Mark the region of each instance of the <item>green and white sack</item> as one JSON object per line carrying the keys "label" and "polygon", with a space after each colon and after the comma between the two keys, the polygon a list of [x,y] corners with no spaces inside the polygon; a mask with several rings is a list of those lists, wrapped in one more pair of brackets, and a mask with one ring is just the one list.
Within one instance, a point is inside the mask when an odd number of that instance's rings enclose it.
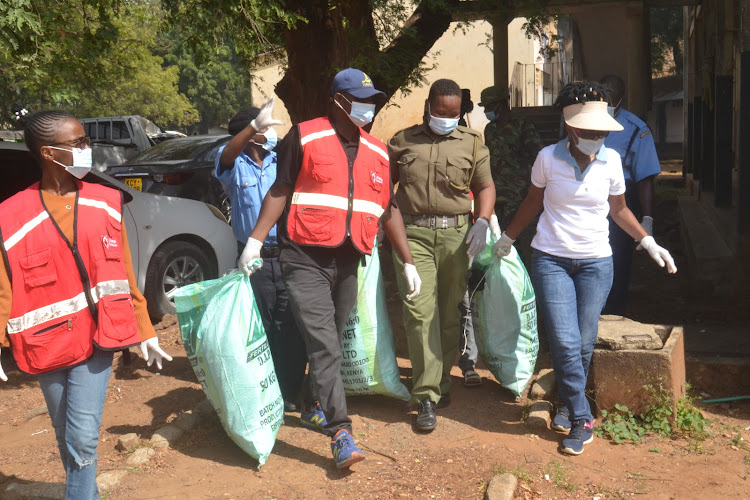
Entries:
{"label": "green and white sack", "polygon": [[262,320],[255,302],[249,279],[237,272],[215,280],[200,282],[179,289],[175,296],[175,301],[180,329],[187,356],[206,395],[218,414],[226,432],[237,445],[263,465],[272,451],[278,430],[283,421],[284,406]]}
{"label": "green and white sack", "polygon": [[474,265],[486,271],[483,290],[476,290],[472,300],[472,314],[474,331],[479,353],[499,383],[519,397],[533,374],[539,347],[535,294],[528,274],[516,249],[512,247],[509,255],[499,260],[493,251],[494,242],[489,238],[488,244],[483,252],[475,257]]}
{"label": "green and white sack", "polygon": [[366,256],[366,265],[360,265],[358,273],[358,293],[356,305],[347,321],[343,332],[341,373],[345,389],[347,395],[365,395],[380,394],[407,401],[410,397],[408,389],[401,383],[399,370],[396,358],[394,338],[386,304],[385,284],[380,269],[377,240],[371,256]]}

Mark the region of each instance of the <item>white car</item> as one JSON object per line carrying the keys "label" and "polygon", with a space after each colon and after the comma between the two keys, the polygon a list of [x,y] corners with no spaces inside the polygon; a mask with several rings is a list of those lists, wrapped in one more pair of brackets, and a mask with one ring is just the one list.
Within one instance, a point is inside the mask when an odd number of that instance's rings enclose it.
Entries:
{"label": "white car", "polygon": [[[221,276],[235,267],[238,250],[237,242],[225,218],[217,208],[199,201],[150,194],[137,191],[103,173],[92,171],[84,180],[108,185],[123,192],[125,203],[124,217],[133,264],[139,288],[146,297],[152,320],[159,321],[164,314],[176,312],[172,298],[178,287]],[[0,202],[40,179],[40,172],[24,143],[0,142],[0,165],[4,180],[0,189]]]}

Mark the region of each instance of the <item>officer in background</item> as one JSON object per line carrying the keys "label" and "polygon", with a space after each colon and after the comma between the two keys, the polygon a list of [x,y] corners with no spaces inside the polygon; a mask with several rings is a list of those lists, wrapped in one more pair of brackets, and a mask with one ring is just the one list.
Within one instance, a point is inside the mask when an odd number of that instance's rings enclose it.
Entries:
{"label": "officer in background", "polygon": [[[216,174],[231,202],[232,212],[231,225],[241,251],[257,222],[263,199],[276,179],[277,171],[277,156],[274,150],[277,143],[277,135],[270,122],[270,109],[266,110],[267,115],[259,118],[260,108],[252,107],[240,111],[228,122],[228,131],[234,137],[218,150],[216,161]],[[251,283],[267,335],[286,411],[297,411],[300,393],[307,363],[304,342],[289,309],[287,290],[282,278],[281,267],[278,257],[280,252],[275,225],[269,233],[261,248],[260,256],[264,261],[263,267],[251,276]],[[253,126],[262,127],[256,130]]]}
{"label": "officer in background", "polygon": [[[619,76],[607,75],[600,82],[610,89],[608,110],[618,123],[624,127],[623,131],[610,133],[605,141],[605,146],[617,151],[621,156],[626,188],[625,196],[627,205],[649,235],[653,236],[653,219],[654,177],[661,173],[661,170],[652,133],[645,122],[632,113],[622,108],[622,103],[625,93],[625,84]],[[629,236],[610,218],[610,243],[613,252],[614,270],[613,284],[602,314],[625,315],[633,251],[636,246],[635,241]]]}
{"label": "officer in background", "polygon": [[[507,228],[529,189],[531,168],[543,144],[533,123],[511,112],[509,102],[507,89],[500,86],[493,86],[484,89],[481,93],[481,101],[479,105],[485,109],[485,114],[489,121],[484,130],[485,145],[489,148],[492,177],[495,183],[496,195],[495,209],[501,229]],[[518,237],[515,245],[527,266],[530,261],[530,244],[535,232],[535,224],[530,224]]]}
{"label": "officer in background", "polygon": [[[459,305],[466,292],[469,258],[484,249],[495,197],[495,189],[490,172],[488,149],[482,144],[479,132],[458,125],[461,109],[462,91],[453,80],[441,79],[434,82],[425,103],[423,122],[396,133],[388,142],[393,183],[399,182],[391,211],[400,213],[406,226],[408,245],[419,275],[423,281],[421,294],[412,301],[403,300],[404,324],[412,367],[412,404],[418,404],[416,430],[429,431],[436,427],[436,408],[446,406],[450,403],[451,368],[457,354],[459,322]],[[409,293],[408,283],[401,275],[397,277],[402,298]],[[472,226],[470,213],[472,209],[471,194],[474,194],[476,220]],[[394,261],[397,267],[402,265],[401,257],[394,253]]]}

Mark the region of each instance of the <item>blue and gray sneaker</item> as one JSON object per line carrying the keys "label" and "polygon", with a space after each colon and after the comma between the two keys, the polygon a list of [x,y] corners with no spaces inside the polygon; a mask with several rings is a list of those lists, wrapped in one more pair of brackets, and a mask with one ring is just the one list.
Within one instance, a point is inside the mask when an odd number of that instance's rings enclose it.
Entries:
{"label": "blue and gray sneaker", "polygon": [[331,449],[337,468],[340,469],[349,467],[355,463],[365,460],[363,452],[356,446],[352,437],[346,429],[340,429],[334,436],[331,442]]}
{"label": "blue and gray sneaker", "polygon": [[554,430],[562,432],[568,432],[571,428],[570,416],[569,411],[565,405],[559,402],[556,413],[553,419],[551,427]]}
{"label": "blue and gray sneaker", "polygon": [[300,416],[300,425],[306,428],[322,432],[327,422],[324,412],[323,412],[319,402],[316,402],[315,409],[311,411],[303,410]]}
{"label": "blue and gray sneaker", "polygon": [[581,419],[573,422],[571,428],[570,432],[566,438],[562,440],[561,449],[562,452],[573,455],[579,455],[583,453],[584,445],[593,442],[593,422]]}

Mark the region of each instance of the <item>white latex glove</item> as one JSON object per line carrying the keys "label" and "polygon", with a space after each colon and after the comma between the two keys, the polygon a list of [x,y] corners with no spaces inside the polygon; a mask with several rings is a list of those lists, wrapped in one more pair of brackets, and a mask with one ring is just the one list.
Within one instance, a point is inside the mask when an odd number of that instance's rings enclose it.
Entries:
{"label": "white latex glove", "polygon": [[403,267],[403,271],[410,293],[406,295],[406,299],[410,301],[416,298],[420,294],[422,282],[418,274],[416,267],[412,264],[405,263]]}
{"label": "white latex glove", "polygon": [[[4,372],[2,368],[1,361],[0,364],[0,380],[7,382],[8,379]],[[2,351],[2,350],[0,347],[0,355]]]}
{"label": "white latex glove", "polygon": [[492,233],[492,235],[495,240],[500,240],[502,233],[497,216],[493,213],[490,218],[489,226]]}
{"label": "white latex glove", "polygon": [[282,122],[273,118],[272,115],[275,99],[274,95],[265,101],[261,106],[258,116],[251,121],[250,125],[257,131],[263,130],[274,125],[280,125]]}
{"label": "white latex glove", "polygon": [[502,258],[510,254],[511,248],[515,240],[510,238],[504,231],[500,238],[493,247],[493,251],[495,252],[498,257]]}
{"label": "white latex glove", "polygon": [[661,267],[665,267],[665,263],[669,273],[672,274],[678,272],[672,257],[666,249],[657,244],[652,236],[646,236],[641,240],[640,244],[649,254],[654,261]]}
{"label": "white latex glove", "polygon": [[262,247],[262,242],[249,237],[245,247],[242,252],[239,259],[239,269],[248,277],[258,270],[262,267],[262,260],[260,256],[260,252]]}
{"label": "white latex glove", "polygon": [[162,370],[162,358],[168,361],[172,361],[172,357],[163,351],[159,346],[158,337],[153,337],[141,342],[140,347],[142,356],[149,367],[155,362],[158,369]]}
{"label": "white latex glove", "polygon": [[[644,216],[641,222],[642,228],[646,231],[649,236],[653,236],[653,218],[650,216]],[[636,250],[643,250],[643,246],[639,242],[639,244],[636,248]]]}
{"label": "white latex glove", "polygon": [[469,246],[467,253],[471,258],[479,254],[484,248],[486,244],[486,237],[489,226],[489,220],[480,217],[469,230],[466,237],[466,242]]}

